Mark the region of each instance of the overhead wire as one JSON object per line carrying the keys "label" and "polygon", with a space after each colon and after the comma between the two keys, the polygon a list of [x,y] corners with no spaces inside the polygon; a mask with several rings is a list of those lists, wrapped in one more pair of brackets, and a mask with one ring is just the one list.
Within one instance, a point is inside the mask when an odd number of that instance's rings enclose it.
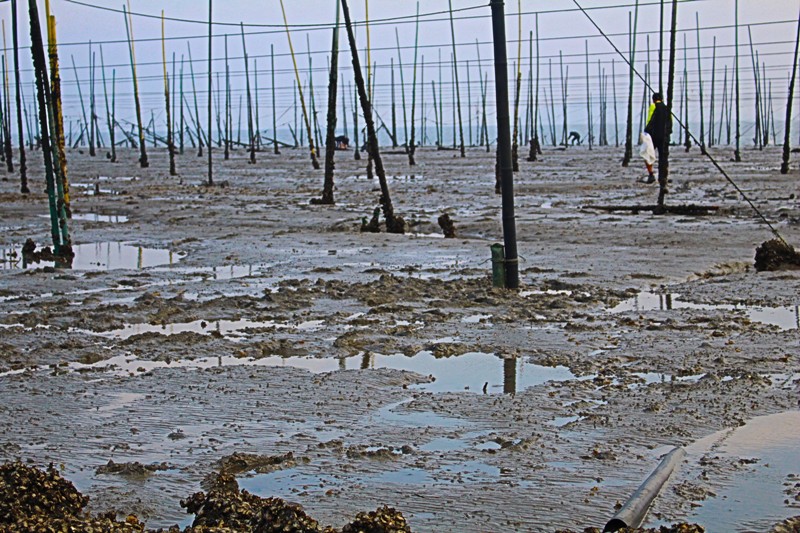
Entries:
{"label": "overhead wire", "polygon": [[[735,182],[708,151],[704,149],[703,153],[722,174],[728,182],[742,197],[770,230],[774,236],[784,244],[788,246],[788,244],[777,230],[744,191]],[[572,0],[573,2],[615,50],[623,60],[652,93],[653,89],[646,79],[640,73],[605,34],[602,29],[582,7],[577,0]],[[671,116],[692,140],[695,144],[700,144],[699,140],[690,131],[688,125],[684,125],[682,121],[670,110]]]}

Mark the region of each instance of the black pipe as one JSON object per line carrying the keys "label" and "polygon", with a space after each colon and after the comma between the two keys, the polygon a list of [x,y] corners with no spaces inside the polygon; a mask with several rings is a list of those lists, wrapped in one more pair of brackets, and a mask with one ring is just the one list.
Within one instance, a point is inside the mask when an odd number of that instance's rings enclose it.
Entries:
{"label": "black pipe", "polygon": [[659,465],[605,526],[603,532],[615,532],[623,528],[637,528],[642,524],[650,506],[676,467],[683,459],[686,453],[683,448],[679,447],[674,449],[664,457]]}
{"label": "black pipe", "polygon": [[514,204],[513,179],[510,126],[509,110],[506,38],[504,15],[504,2],[500,0],[490,0],[492,13],[495,69],[498,147],[498,155],[497,159],[499,167],[502,195],[502,217],[505,252],[506,287],[513,289],[519,288],[518,262]]}

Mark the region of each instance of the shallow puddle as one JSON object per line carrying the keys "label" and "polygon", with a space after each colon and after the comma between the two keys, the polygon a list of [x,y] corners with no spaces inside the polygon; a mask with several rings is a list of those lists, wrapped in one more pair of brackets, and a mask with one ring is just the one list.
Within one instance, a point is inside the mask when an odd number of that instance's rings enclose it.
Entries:
{"label": "shallow puddle", "polygon": [[51,261],[41,261],[37,263],[29,263],[22,257],[21,248],[3,250],[1,257],[0,269],[21,269],[47,267],[70,268],[74,270],[88,270],[95,271],[99,270],[140,269],[163,265],[171,265],[176,263],[186,255],[182,253],[177,253],[169,250],[148,248],[132,245],[122,242],[103,242],[73,245],[73,251],[75,255],[70,265],[57,264]]}
{"label": "shallow puddle", "polygon": [[667,311],[681,309],[737,311],[743,312],[752,321],[777,326],[783,330],[800,329],[800,312],[797,306],[775,307],[751,306],[724,304],[700,304],[681,300],[680,294],[660,294],[649,292],[642,292],[637,296],[621,303],[610,310],[611,313],[658,311]]}
{"label": "shallow puddle", "polygon": [[[75,220],[108,223],[125,223],[129,220],[127,216],[121,215],[103,215],[95,213],[73,213],[71,219],[71,220]],[[50,218],[49,215],[38,215],[42,218]]]}
{"label": "shallow puddle", "polygon": [[688,447],[687,452],[699,456],[713,448],[713,454],[758,460],[735,474],[731,485],[717,492],[716,496],[704,501],[692,514],[687,517],[687,521],[705,525],[715,531],[766,531],[776,522],[798,514],[798,501],[787,505],[783,501],[791,502],[797,493],[797,488],[784,493],[800,481],[800,449],[797,445],[800,440],[800,411],[792,411],[773,415],[755,418],[741,427],[712,435]]}
{"label": "shallow puddle", "polygon": [[[386,355],[376,354],[366,354],[343,358],[290,357],[273,356],[260,358],[242,358],[230,356],[164,361],[141,360],[131,355],[114,357],[92,364],[68,363],[65,370],[80,372],[102,372],[114,375],[125,375],[147,372],[161,368],[187,368],[202,369],[216,367],[245,365],[250,366],[283,367],[300,368],[316,373],[332,372],[337,370],[376,369],[384,368],[409,371],[432,377],[432,382],[415,385],[410,388],[438,393],[467,391],[477,393],[503,393],[512,394],[551,381],[568,381],[577,378],[566,366],[548,367],[529,363],[522,359],[503,359],[492,354],[476,352],[445,358],[435,358],[431,352],[423,351],[412,357],[401,354]],[[409,417],[411,425],[418,425],[420,421],[414,413],[408,415],[392,412],[391,417]],[[219,325],[220,331],[225,331],[226,327],[244,326],[247,321],[229,322]],[[291,327],[310,329],[322,326],[317,320]],[[0,374],[0,378],[10,375],[20,374],[30,370],[16,370]],[[216,324],[207,324],[207,330],[215,331]],[[141,325],[145,328],[157,329],[162,326]],[[138,333],[132,330],[124,330],[127,336]],[[40,367],[41,371],[52,367]],[[254,327],[251,323],[245,327]],[[109,336],[114,332],[103,334]]]}
{"label": "shallow puddle", "polygon": [[294,329],[300,331],[315,331],[323,327],[324,321],[319,320],[303,322],[297,325],[293,325],[271,321],[254,321],[246,319],[238,320],[218,320],[212,321],[200,320],[184,323],[173,323],[164,325],[143,323],[137,324],[129,324],[122,328],[105,332],[95,333],[101,336],[118,339],[126,339],[132,336],[149,333],[153,333],[165,335],[174,335],[189,332],[210,335],[215,335],[231,339],[244,337],[248,334],[242,330],[259,329]]}

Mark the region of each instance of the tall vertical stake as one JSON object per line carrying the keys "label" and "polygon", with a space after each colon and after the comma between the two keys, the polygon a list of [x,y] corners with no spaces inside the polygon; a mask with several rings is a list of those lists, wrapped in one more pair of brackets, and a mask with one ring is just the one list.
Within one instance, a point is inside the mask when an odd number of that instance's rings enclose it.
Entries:
{"label": "tall vertical stake", "polygon": [[162,23],[161,27],[162,45],[162,55],[164,82],[164,90],[166,106],[167,138],[167,142],[169,161],[169,171],[171,176],[177,175],[175,163],[175,149],[173,139],[173,131],[171,117],[169,79],[167,71],[165,35],[165,21],[164,10],[162,10]]}
{"label": "tall vertical stake", "polygon": [[502,187],[502,216],[505,251],[505,261],[506,283],[507,288],[515,289],[519,287],[518,260],[514,206],[513,173],[512,168],[508,89],[508,75],[504,10],[504,4],[502,0],[491,0],[490,4],[492,12],[494,48],[498,146],[498,158]]}
{"label": "tall vertical stake", "polygon": [[[457,105],[459,134],[460,138],[460,154],[462,158],[465,157],[465,148],[462,115],[460,97],[460,92],[458,74],[458,64],[456,52],[456,43],[455,38],[452,5],[452,0],[448,0],[451,35],[453,50],[453,58],[455,78],[456,98],[455,106]],[[521,20],[521,13],[520,15],[520,22]]]}
{"label": "tall vertical stake", "polygon": [[783,155],[781,170],[781,174],[787,174],[789,170],[790,152],[790,141],[791,119],[793,96],[796,78],[796,73],[798,66],[798,54],[800,51],[800,17],[799,15],[794,55],[792,66],[792,70],[788,92],[788,97],[786,109],[786,121],[784,134]]}
{"label": "tall vertical stake", "polygon": [[277,118],[276,113],[276,94],[275,79],[274,56],[274,45],[270,44],[271,74],[272,104],[273,136],[274,155],[279,155],[280,153],[278,146]]}
{"label": "tall vertical stake", "polygon": [[22,115],[20,71],[19,64],[18,49],[19,51],[18,38],[17,5],[17,0],[11,0],[12,18],[12,37],[15,69],[16,105],[17,129],[18,129],[19,147],[20,191],[23,195],[30,193],[27,180],[27,170]]}
{"label": "tall vertical stake", "polygon": [[144,135],[144,129],[142,125],[141,112],[137,77],[132,24],[132,17],[129,12],[130,10],[130,0],[128,0],[128,4],[127,11],[123,4],[123,11],[125,22],[128,41],[131,65],[134,91],[134,97],[138,130],[140,154],[139,160],[141,168],[146,168],[150,166],[147,157]]}

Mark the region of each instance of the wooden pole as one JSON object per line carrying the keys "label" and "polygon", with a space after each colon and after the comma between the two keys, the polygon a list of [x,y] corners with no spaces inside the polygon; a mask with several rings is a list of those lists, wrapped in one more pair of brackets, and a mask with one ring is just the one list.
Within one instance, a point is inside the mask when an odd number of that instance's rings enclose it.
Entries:
{"label": "wooden pole", "polygon": [[689,84],[687,52],[688,48],[686,35],[685,32],[683,36],[684,38],[684,71],[683,75],[684,83],[684,104],[685,102],[684,110],[685,114],[684,125],[684,144],[686,153],[690,151],[692,144],[691,138],[689,134],[689,95],[688,88]]}
{"label": "wooden pole", "polygon": [[179,153],[183,156],[185,145],[184,143],[185,139],[184,134],[185,128],[184,101],[185,103],[184,90],[184,55],[181,56],[180,75],[180,83],[179,85],[180,95],[179,99],[180,103],[179,136]]}
{"label": "wooden pole", "polygon": [[[64,130],[61,91],[61,83],[57,44],[56,23],[56,18],[50,14],[49,0],[45,0],[45,12],[47,24],[48,40],[48,53],[50,68],[50,84],[48,88],[50,95],[50,105],[52,105],[54,124],[53,142],[57,148],[55,160],[58,165],[56,175],[59,180],[59,186],[62,191],[65,217],[70,219],[72,215],[71,209],[70,190],[67,169],[67,162],[65,148]],[[38,122],[34,120],[37,125],[38,131]]]}
{"label": "wooden pole", "polygon": [[800,51],[800,17],[799,15],[794,54],[791,75],[788,91],[788,96],[786,110],[786,117],[784,134],[783,155],[781,170],[781,174],[787,174],[789,170],[790,156],[791,151],[790,140],[792,109],[794,89],[796,80],[796,74],[798,67],[798,55]]}
{"label": "wooden pole", "polygon": [[401,216],[395,216],[384,168],[378,145],[377,136],[371,112],[371,105],[367,95],[365,83],[362,74],[356,45],[355,36],[353,32],[347,0],[341,0],[341,4],[349,41],[356,84],[362,109],[366,123],[370,148],[369,152],[374,161],[376,173],[379,179],[381,191],[380,203],[382,207],[388,233],[405,233],[405,222]]}
{"label": "wooden pole", "polygon": [[338,60],[339,38],[340,7],[337,1],[336,8],[336,23],[333,31],[331,49],[331,56],[329,76],[327,122],[326,139],[326,149],[324,182],[321,200],[312,199],[312,203],[331,205],[335,204],[334,195],[334,177],[336,141],[335,142],[337,119],[336,112],[338,81]]}
{"label": "wooden pole", "polygon": [[615,147],[619,147],[619,135],[618,118],[617,101],[615,68],[615,62],[612,57],[612,93],[614,105],[614,120],[615,142]]}

